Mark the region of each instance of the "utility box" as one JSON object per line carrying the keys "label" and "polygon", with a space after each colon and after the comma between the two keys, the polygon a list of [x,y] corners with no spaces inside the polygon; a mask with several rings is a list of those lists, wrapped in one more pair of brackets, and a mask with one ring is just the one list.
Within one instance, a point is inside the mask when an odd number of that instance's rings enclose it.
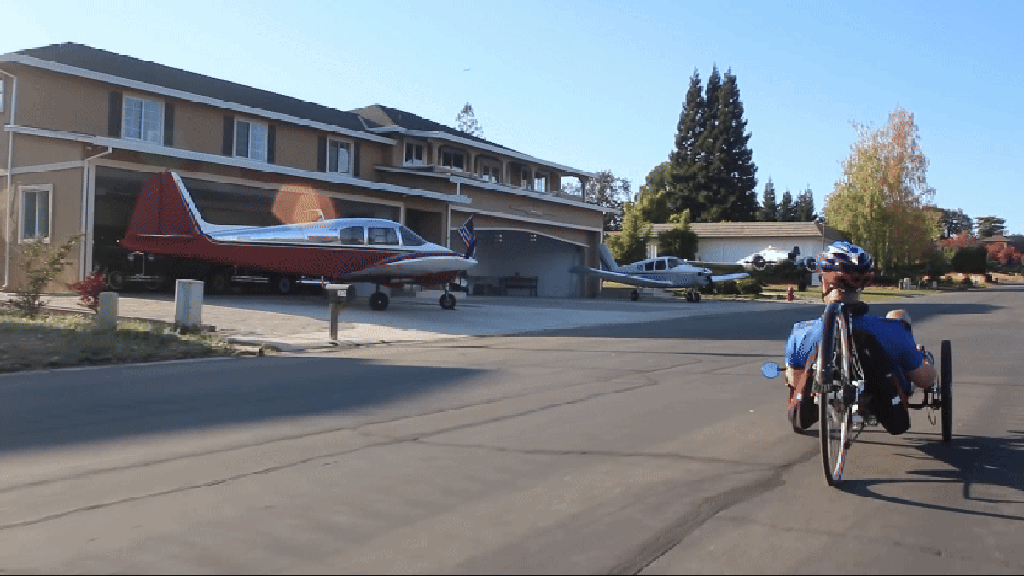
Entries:
{"label": "utility box", "polygon": [[97,327],[103,329],[116,329],[118,316],[118,293],[114,292],[101,292],[98,296],[98,304],[96,312],[95,322]]}
{"label": "utility box", "polygon": [[175,322],[177,327],[197,330],[201,328],[201,313],[203,301],[203,294],[204,282],[195,280],[181,279],[176,281],[175,300],[176,305]]}

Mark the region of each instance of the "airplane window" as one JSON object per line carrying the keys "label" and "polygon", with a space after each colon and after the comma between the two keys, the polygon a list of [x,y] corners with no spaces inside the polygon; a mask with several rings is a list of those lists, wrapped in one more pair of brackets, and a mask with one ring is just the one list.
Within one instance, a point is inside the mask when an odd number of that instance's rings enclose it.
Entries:
{"label": "airplane window", "polygon": [[668,266],[670,269],[678,267],[681,263],[678,259],[673,258],[667,260]]}
{"label": "airplane window", "polygon": [[647,271],[653,271],[654,269],[654,262],[648,262],[644,264],[644,270]]}
{"label": "airplane window", "polygon": [[389,245],[396,246],[399,244],[397,232],[395,229],[389,228],[380,228],[370,227],[368,230],[369,245]]}
{"label": "airplane window", "polygon": [[655,263],[655,270],[666,270],[666,261],[664,260],[657,260]]}
{"label": "airplane window", "polygon": [[339,229],[339,243],[345,245],[364,245],[365,241],[364,228],[361,226],[351,226]]}
{"label": "airplane window", "polygon": [[421,246],[427,242],[411,230],[404,226],[400,226],[399,231],[401,235],[403,246]]}

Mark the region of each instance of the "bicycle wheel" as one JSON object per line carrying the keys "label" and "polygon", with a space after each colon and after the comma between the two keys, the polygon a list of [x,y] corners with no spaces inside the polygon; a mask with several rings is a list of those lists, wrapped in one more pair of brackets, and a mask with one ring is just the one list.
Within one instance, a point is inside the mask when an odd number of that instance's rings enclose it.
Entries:
{"label": "bicycle wheel", "polygon": [[941,435],[942,443],[947,444],[951,442],[952,434],[952,398],[951,387],[952,383],[951,352],[951,344],[949,340],[942,340],[940,351],[940,401]]}
{"label": "bicycle wheel", "polygon": [[816,380],[818,388],[819,418],[819,434],[823,467],[826,481],[829,486],[835,486],[840,482],[845,463],[852,423],[852,405],[849,401],[847,392],[851,386],[851,346],[847,319],[840,303],[833,303],[828,306],[823,317],[823,331],[818,350],[819,356]]}

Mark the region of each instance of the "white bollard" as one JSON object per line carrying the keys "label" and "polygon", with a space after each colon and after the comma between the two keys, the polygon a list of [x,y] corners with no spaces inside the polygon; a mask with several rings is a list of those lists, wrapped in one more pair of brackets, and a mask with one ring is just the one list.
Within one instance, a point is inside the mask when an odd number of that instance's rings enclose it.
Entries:
{"label": "white bollard", "polygon": [[194,280],[178,279],[176,283],[175,299],[176,305],[175,323],[178,328],[199,329],[201,325],[201,312],[203,300],[203,282]]}
{"label": "white bollard", "polygon": [[95,323],[98,328],[105,329],[116,329],[118,316],[118,293],[114,292],[101,292],[98,296],[98,304],[95,319]]}

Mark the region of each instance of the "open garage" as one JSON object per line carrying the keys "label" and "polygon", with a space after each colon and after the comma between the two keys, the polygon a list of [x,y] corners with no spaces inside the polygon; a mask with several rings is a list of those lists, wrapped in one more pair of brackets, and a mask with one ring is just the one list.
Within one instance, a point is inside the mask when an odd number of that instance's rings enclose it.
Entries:
{"label": "open garage", "polygon": [[[479,263],[468,275],[470,293],[481,295],[530,295],[560,298],[579,297],[581,293],[581,282],[578,275],[570,273],[570,269],[583,263],[584,246],[532,230],[497,228],[486,227],[482,229],[478,226],[476,230],[477,244],[475,256]],[[451,243],[452,248],[463,245],[457,231],[453,231]]]}

